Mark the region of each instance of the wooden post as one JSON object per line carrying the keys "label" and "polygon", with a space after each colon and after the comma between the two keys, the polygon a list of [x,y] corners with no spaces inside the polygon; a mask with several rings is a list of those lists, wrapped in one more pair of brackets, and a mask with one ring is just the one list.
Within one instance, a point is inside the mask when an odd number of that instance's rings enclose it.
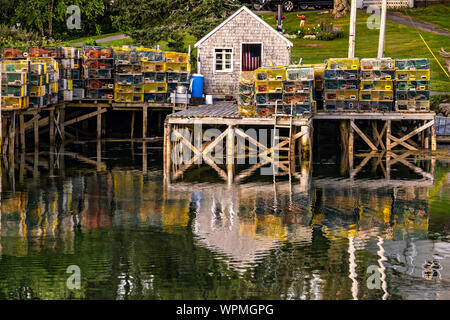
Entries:
{"label": "wooden post", "polygon": [[147,136],[147,107],[145,104],[143,107],[143,132],[142,137],[145,139]]}
{"label": "wooden post", "polygon": [[65,141],[65,129],[64,125],[65,117],[65,110],[64,105],[60,110],[60,129],[62,138],[62,142],[64,145]]}
{"label": "wooden post", "polygon": [[434,151],[435,151],[437,147],[436,138],[436,125],[435,120],[431,120],[434,122],[432,126],[430,127],[431,131],[431,150]]}
{"label": "wooden post", "polygon": [[165,126],[164,135],[164,157],[163,155],[164,161],[164,175],[167,183],[171,182],[170,181],[170,175],[171,155],[171,125],[167,123]]}
{"label": "wooden post", "polygon": [[308,153],[309,143],[309,136],[308,138],[309,133],[308,126],[304,125],[302,126],[301,127],[301,132],[302,132],[306,133],[301,137],[302,155],[302,158],[305,159]]}
{"label": "wooden post", "polygon": [[34,126],[34,142],[35,150],[38,150],[39,148],[39,118],[35,116],[33,124]]}
{"label": "wooden post", "polygon": [[354,58],[355,50],[355,43],[356,23],[356,0],[351,0],[350,24],[349,37],[348,58]]}
{"label": "wooden post", "polygon": [[134,132],[135,116],[135,111],[132,111],[131,122],[131,133],[130,138],[133,139],[134,137]]}
{"label": "wooden post", "polygon": [[23,113],[20,113],[19,116],[19,117],[20,126],[19,131],[20,129],[21,149],[23,153],[25,150],[25,132],[24,117]]}
{"label": "wooden post", "polygon": [[99,106],[97,106],[97,140],[99,140],[101,139],[102,127],[102,122],[101,107]]}
{"label": "wooden post", "polygon": [[8,143],[10,161],[14,158],[15,140],[15,111],[13,111],[11,115],[10,122],[10,126],[9,131],[10,129],[9,138],[9,145]]}
{"label": "wooden post", "polygon": [[353,125],[354,121],[355,120],[351,119],[348,121],[350,122],[349,129],[349,137],[348,148],[349,166],[349,167],[350,172],[353,168],[353,162],[354,144],[354,132]]}
{"label": "wooden post", "polygon": [[97,139],[97,155],[96,157],[97,171],[101,171],[102,166],[101,165],[101,143],[100,139]]}
{"label": "wooden post", "polygon": [[49,112],[49,136],[50,146],[52,150],[54,148],[55,136],[55,127],[54,129],[55,123],[55,117],[54,110],[52,107]]}
{"label": "wooden post", "polygon": [[386,128],[386,150],[389,151],[391,150],[391,142],[390,138],[391,134],[391,120],[386,120],[387,127]]}

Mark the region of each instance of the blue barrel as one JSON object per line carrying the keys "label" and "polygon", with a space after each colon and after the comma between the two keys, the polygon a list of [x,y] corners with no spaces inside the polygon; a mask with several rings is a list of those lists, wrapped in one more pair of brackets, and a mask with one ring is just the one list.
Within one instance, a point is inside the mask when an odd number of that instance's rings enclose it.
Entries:
{"label": "blue barrel", "polygon": [[203,96],[204,80],[204,76],[200,74],[193,74],[191,77],[191,97],[200,98],[204,97]]}

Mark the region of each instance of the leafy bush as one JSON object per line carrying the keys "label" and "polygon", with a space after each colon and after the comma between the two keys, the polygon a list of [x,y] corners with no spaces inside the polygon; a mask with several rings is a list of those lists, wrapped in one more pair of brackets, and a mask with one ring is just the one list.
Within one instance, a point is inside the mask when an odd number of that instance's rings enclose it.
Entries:
{"label": "leafy bush", "polygon": [[39,44],[41,40],[37,32],[32,31],[28,31],[27,29],[21,28],[18,30],[6,25],[0,25],[0,47],[19,47],[37,45]]}
{"label": "leafy bush", "polygon": [[317,40],[324,40],[329,41],[338,38],[342,38],[344,35],[343,31],[338,30],[337,28],[333,28],[333,23],[326,21],[322,21],[315,26],[311,27],[300,27],[297,32],[299,38],[303,39],[305,35],[315,35]]}
{"label": "leafy bush", "polygon": [[439,107],[441,103],[446,103],[450,101],[450,95],[434,95],[430,96],[430,109],[433,110],[439,110]]}

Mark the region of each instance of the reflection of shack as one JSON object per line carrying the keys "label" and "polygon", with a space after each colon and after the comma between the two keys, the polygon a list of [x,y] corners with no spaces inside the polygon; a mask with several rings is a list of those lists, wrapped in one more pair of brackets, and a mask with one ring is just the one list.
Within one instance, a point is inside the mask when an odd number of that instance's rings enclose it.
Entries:
{"label": "reflection of shack", "polygon": [[106,228],[110,226],[111,222],[111,218],[110,214],[114,213],[112,200],[113,196],[113,179],[111,173],[108,173],[104,175],[95,175],[86,181],[86,189],[85,210],[83,211],[81,223],[84,226],[90,228]]}
{"label": "reflection of shack", "polygon": [[1,243],[3,255],[22,256],[26,256],[28,252],[27,227],[25,222],[26,212],[26,208],[28,201],[28,197],[27,193],[16,192],[2,197],[1,206],[1,217],[2,221],[1,226]]}
{"label": "reflection of shack", "polygon": [[397,233],[404,230],[408,230],[408,233],[413,232],[415,236],[427,237],[426,236],[428,229],[428,187],[411,187],[394,188],[393,197],[394,195],[392,220],[391,222],[394,226],[394,232],[397,231],[394,235],[402,237]]}

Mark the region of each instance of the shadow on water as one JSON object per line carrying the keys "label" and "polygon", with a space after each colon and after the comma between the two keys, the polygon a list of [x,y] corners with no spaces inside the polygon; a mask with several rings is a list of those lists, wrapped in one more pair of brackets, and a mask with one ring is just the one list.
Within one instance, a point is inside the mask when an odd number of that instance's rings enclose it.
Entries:
{"label": "shadow on water", "polygon": [[[448,208],[450,204],[449,150],[441,150],[434,155],[418,153],[361,154],[356,157],[351,169],[346,159],[331,149],[322,153],[312,163],[298,162],[295,170],[276,177],[261,174],[260,168],[250,172],[251,166],[240,165],[234,168],[235,183],[227,184],[214,168],[204,165],[195,165],[168,184],[163,176],[161,147],[151,143],[114,143],[102,142],[67,146],[54,152],[27,153],[2,162],[0,265],[0,299],[69,299],[74,298],[97,299],[426,299],[450,299],[450,257]],[[81,289],[69,290],[66,284],[69,265],[78,265],[81,271]]]}

